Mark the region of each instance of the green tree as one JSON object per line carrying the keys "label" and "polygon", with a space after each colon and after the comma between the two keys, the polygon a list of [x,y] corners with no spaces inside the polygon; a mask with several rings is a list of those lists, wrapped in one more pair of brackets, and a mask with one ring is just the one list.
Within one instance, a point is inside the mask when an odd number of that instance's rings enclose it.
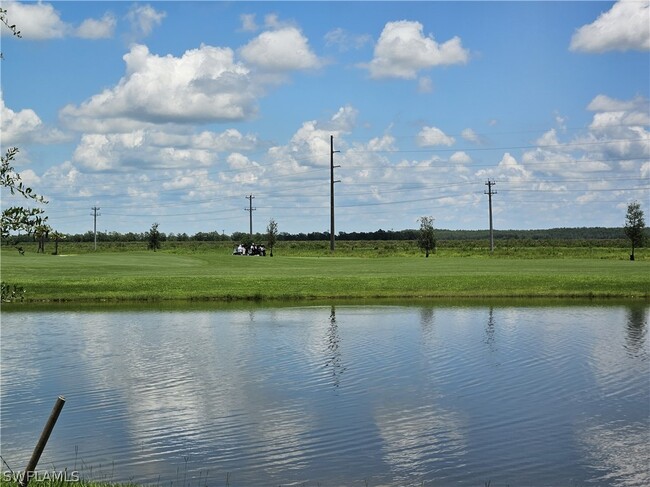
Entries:
{"label": "green tree", "polygon": [[[47,217],[43,217],[44,211],[42,208],[27,208],[20,206],[14,206],[3,209],[0,226],[1,235],[3,239],[7,238],[11,232],[21,232],[32,233],[35,228],[45,224]],[[8,190],[13,195],[18,194],[35,203],[48,203],[45,199],[33,192],[32,188],[25,186],[21,180],[20,176],[14,169],[11,162],[15,160],[18,149],[13,147],[6,151],[6,154],[1,157],[0,178],[0,184],[3,190]]]}
{"label": "green tree", "polygon": [[54,255],[58,255],[58,247],[60,240],[64,240],[68,237],[66,235],[58,231],[52,231],[51,235],[50,235],[52,239],[53,239],[55,244],[55,248],[53,254]]}
{"label": "green tree", "polygon": [[428,216],[423,216],[418,219],[420,223],[420,229],[418,239],[418,247],[426,253],[426,257],[428,258],[431,251],[435,250],[436,244],[436,240],[434,232],[433,222],[433,218]]}
{"label": "green tree", "polygon": [[161,242],[162,238],[161,234],[158,229],[159,225],[158,223],[154,223],[149,231],[145,235],[146,239],[148,243],[148,249],[155,251],[161,248]]}
{"label": "green tree", "polygon": [[270,252],[270,257],[273,257],[273,248],[277,241],[278,231],[278,226],[276,221],[272,217],[269,221],[267,228],[267,244],[269,248]]}
{"label": "green tree", "polygon": [[37,226],[34,230],[34,237],[38,244],[37,253],[45,253],[45,244],[51,230],[48,224],[42,224]]}
{"label": "green tree", "polygon": [[634,255],[635,247],[641,247],[644,243],[644,232],[645,226],[644,215],[639,202],[635,201],[628,205],[624,229],[626,236],[630,239],[632,247],[632,252],[630,256],[630,260],[634,260]]}

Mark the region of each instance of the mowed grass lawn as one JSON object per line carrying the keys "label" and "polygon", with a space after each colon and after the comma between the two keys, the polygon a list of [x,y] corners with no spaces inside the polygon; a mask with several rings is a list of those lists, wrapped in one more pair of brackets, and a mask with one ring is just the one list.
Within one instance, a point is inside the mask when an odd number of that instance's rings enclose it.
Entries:
{"label": "mowed grass lawn", "polygon": [[104,252],[58,256],[29,253],[21,256],[14,250],[2,250],[2,281],[24,287],[26,301],[174,300],[291,299],[405,297],[607,297],[650,298],[650,260],[638,261],[579,258],[522,259],[502,257],[449,257],[434,255],[427,259],[423,257],[396,257],[374,258],[352,257],[235,257],[222,252],[175,253],[138,251],[116,253]]}

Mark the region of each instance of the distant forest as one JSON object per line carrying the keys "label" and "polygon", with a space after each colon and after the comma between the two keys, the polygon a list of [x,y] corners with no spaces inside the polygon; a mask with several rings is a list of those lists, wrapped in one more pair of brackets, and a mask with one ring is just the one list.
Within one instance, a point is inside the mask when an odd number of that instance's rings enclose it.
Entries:
{"label": "distant forest", "polygon": [[[538,240],[570,241],[574,240],[617,240],[626,239],[623,228],[591,227],[561,228],[530,230],[494,230],[494,239],[498,241],[517,240],[533,241]],[[417,240],[419,233],[419,229],[395,230],[379,230],[372,232],[339,232],[335,238],[339,241],[392,241]],[[236,242],[245,241],[250,238],[248,233],[236,232],[231,235],[215,232],[199,232],[193,235],[189,235],[185,233],[161,233],[161,241],[231,241]],[[476,241],[489,239],[489,230],[457,230],[435,229],[435,235],[438,242],[445,241]],[[147,241],[146,232],[141,233],[97,232],[97,242],[128,242]],[[278,234],[278,241],[318,241],[329,240],[329,232],[292,233],[282,232]],[[90,231],[83,234],[66,234],[64,240],[71,242],[94,242],[94,233]],[[11,236],[7,243],[11,245],[19,242],[34,241],[33,235]],[[265,233],[257,233],[252,236],[253,241],[263,242],[267,239]],[[650,238],[650,233],[646,227],[646,234]]]}

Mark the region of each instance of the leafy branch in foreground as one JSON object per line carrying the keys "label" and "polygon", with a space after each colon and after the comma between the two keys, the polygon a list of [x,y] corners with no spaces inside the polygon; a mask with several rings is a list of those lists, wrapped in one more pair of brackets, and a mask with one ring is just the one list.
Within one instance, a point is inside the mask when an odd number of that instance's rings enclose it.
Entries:
{"label": "leafy branch in foreground", "polygon": [[17,28],[15,24],[13,25],[9,23],[7,16],[7,10],[5,9],[0,8],[0,21],[6,25],[12,32],[13,35],[19,38],[23,37],[22,36],[21,33]]}
{"label": "leafy branch in foreground", "polygon": [[[11,232],[18,232],[22,231],[30,233],[36,228],[44,224],[48,217],[43,217],[44,210],[41,208],[26,208],[19,206],[14,206],[3,209],[0,225],[0,232],[3,239],[8,237]],[[32,188],[25,186],[20,177],[12,165],[19,148],[13,147],[6,151],[6,154],[1,157],[0,178],[0,184],[3,189],[8,189],[12,195],[18,194],[36,203],[46,204],[48,202],[44,198],[34,193]]]}
{"label": "leafy branch in foreground", "polygon": [[[0,235],[2,239],[8,237],[10,232],[24,230],[28,232],[33,228],[44,223],[47,217],[42,218],[43,209],[28,209],[16,206],[3,209],[0,224]],[[12,147],[1,158],[0,183],[2,188],[8,188],[13,196],[18,192],[27,198],[46,203],[44,199],[34,194],[31,188],[25,186],[11,164],[18,152],[18,148]],[[24,300],[24,290],[21,286],[7,284],[3,280],[0,284],[0,301],[5,302],[20,301]],[[13,36],[20,38],[22,36],[16,25],[9,23],[6,9],[0,8],[0,22],[10,29]],[[5,58],[0,50],[0,60]]]}
{"label": "leafy branch in foreground", "polygon": [[[17,28],[15,24],[10,24],[7,15],[7,10],[0,7],[0,20],[5,26],[9,28],[13,36],[20,38],[22,37],[21,32]],[[0,59],[3,59],[3,55],[0,50]]]}
{"label": "leafy branch in foreground", "polygon": [[[3,209],[0,224],[0,234],[3,240],[8,238],[11,233],[24,231],[28,234],[47,227],[46,223],[47,217],[43,216],[44,210],[40,208],[27,208],[20,206],[13,206]],[[36,203],[48,203],[44,198],[34,193],[30,187],[26,187],[12,165],[18,151],[16,147],[7,150],[5,155],[1,155],[0,178],[1,189],[8,189],[12,195],[18,194]],[[14,284],[2,282],[0,296],[1,302],[22,301],[25,293],[23,288]]]}

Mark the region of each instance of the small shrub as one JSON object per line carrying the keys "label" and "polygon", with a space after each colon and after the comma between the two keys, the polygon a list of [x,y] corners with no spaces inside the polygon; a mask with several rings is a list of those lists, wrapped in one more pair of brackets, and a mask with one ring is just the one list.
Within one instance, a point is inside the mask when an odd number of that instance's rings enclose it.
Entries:
{"label": "small shrub", "polygon": [[15,284],[10,284],[3,282],[1,284],[1,302],[5,303],[14,302],[22,302],[24,299],[25,289]]}

